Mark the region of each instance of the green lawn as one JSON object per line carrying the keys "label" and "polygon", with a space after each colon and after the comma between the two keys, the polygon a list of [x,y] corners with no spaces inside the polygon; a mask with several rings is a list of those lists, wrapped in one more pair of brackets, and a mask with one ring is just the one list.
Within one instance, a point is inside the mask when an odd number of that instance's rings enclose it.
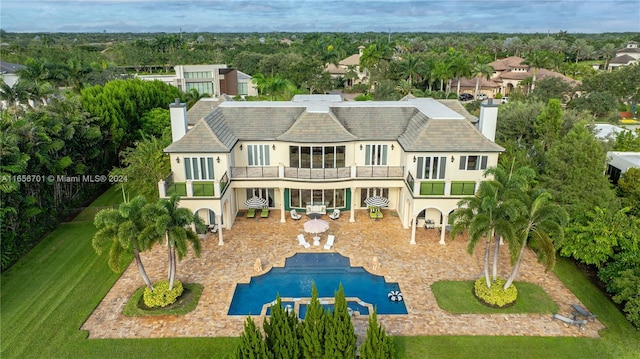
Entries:
{"label": "green lawn", "polygon": [[[230,358],[238,339],[229,338],[120,339],[116,340],[87,339],[87,333],[79,328],[119,277],[108,269],[105,256],[97,257],[90,245],[95,229],[90,221],[62,224],[19,262],[1,275],[0,358],[19,358]],[[608,328],[601,333],[602,339],[519,337],[469,337],[447,336],[417,337],[394,337],[398,358],[517,358],[638,358],[640,351],[640,333],[629,324],[611,302],[582,276],[569,261],[559,260],[555,272],[581,300]],[[118,191],[110,190],[96,201],[95,206],[112,206],[122,198]]]}
{"label": "green lawn", "polygon": [[431,288],[438,304],[443,310],[456,314],[471,313],[491,314],[504,313],[547,313],[552,314],[558,312],[558,307],[552,299],[543,289],[536,285],[525,282],[515,282],[514,284],[518,290],[518,295],[516,303],[512,306],[507,308],[501,309],[492,308],[482,304],[474,297],[472,293],[474,281],[439,281],[432,284]]}

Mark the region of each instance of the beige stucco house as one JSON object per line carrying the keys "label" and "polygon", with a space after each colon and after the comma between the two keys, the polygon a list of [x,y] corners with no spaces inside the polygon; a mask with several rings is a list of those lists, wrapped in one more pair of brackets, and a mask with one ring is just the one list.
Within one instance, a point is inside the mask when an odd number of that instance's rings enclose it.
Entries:
{"label": "beige stucco house", "polygon": [[[500,92],[503,96],[508,96],[513,90],[519,87],[521,82],[528,78],[533,78],[534,73],[534,69],[528,65],[524,64],[525,59],[515,56],[509,57],[497,60],[488,64],[493,67],[494,71],[490,79],[483,79],[479,88],[479,92],[487,95],[493,97]],[[536,69],[536,81],[549,77],[558,77],[572,86],[576,86],[579,82],[557,72],[542,68]],[[467,93],[474,94],[476,82],[476,79],[461,78],[461,93]],[[457,79],[452,80],[452,88],[457,88]]]}
{"label": "beige stucco house", "polygon": [[[313,206],[329,213],[336,209],[342,210],[341,220],[355,221],[354,210],[368,208],[364,201],[371,196],[382,196],[389,199],[389,209],[397,213],[403,226],[412,229],[408,242],[415,243],[416,228],[428,221],[441,228],[447,224],[449,215],[461,198],[475,193],[487,167],[496,166],[502,148],[494,143],[498,106],[490,103],[483,104],[479,119],[472,116],[455,100],[438,100],[423,98],[384,102],[345,102],[336,95],[304,95],[287,102],[261,102],[223,101],[189,129],[185,104],[175,103],[170,106],[173,143],[164,150],[171,158],[171,175],[158,183],[160,198],[166,198],[176,193],[181,195],[180,205],[200,215],[207,224],[219,224],[219,244],[223,244],[223,230],[231,230],[237,215],[247,209],[243,202],[254,196],[265,199],[269,208],[279,210],[280,222],[291,221],[290,209],[303,213]],[[441,243],[445,243],[445,231],[441,231]]]}
{"label": "beige stucco house", "polygon": [[[354,54],[340,61],[337,66],[334,64],[327,64],[325,71],[329,72],[332,79],[345,78],[345,87],[350,87],[356,84],[367,83],[368,79],[368,73],[366,69],[360,67],[360,58],[365,47],[361,45],[358,48],[358,54]],[[356,78],[346,78],[345,76],[350,69],[351,67],[355,73]]]}

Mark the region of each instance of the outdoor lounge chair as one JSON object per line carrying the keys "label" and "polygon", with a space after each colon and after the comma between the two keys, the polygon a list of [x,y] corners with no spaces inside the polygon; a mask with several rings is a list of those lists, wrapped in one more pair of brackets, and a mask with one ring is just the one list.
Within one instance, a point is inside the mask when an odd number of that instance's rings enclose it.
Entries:
{"label": "outdoor lounge chair", "polygon": [[339,209],[334,209],[333,213],[329,215],[329,217],[330,219],[335,220],[339,218],[341,213]]}
{"label": "outdoor lounge chair", "polygon": [[267,218],[269,215],[269,209],[267,208],[263,208],[260,215],[262,219],[263,218]]}
{"label": "outdoor lounge chair", "polygon": [[574,319],[579,316],[581,316],[588,320],[589,319],[595,320],[597,316],[589,311],[585,308],[578,304],[572,304],[571,306],[574,311],[573,312]]}
{"label": "outdoor lounge chair", "polygon": [[370,206],[369,209],[369,215],[371,219],[377,219],[376,207]]}
{"label": "outdoor lounge chair", "polygon": [[300,245],[304,246],[306,248],[310,248],[310,244],[307,242],[306,241],[303,234],[298,234],[297,239]]}
{"label": "outdoor lounge chair", "polygon": [[297,212],[295,209],[292,209],[290,212],[291,218],[295,220],[298,220],[302,218],[303,217],[299,214]]}
{"label": "outdoor lounge chair", "polygon": [[572,325],[578,326],[579,329],[582,329],[582,326],[587,324],[587,320],[577,320],[570,318],[564,316],[559,314],[555,314],[554,313],[553,318]]}
{"label": "outdoor lounge chair", "polygon": [[247,218],[255,218],[256,212],[255,214],[256,210],[253,208],[249,208],[248,212],[247,213]]}
{"label": "outdoor lounge chair", "polygon": [[334,243],[335,237],[334,235],[328,235],[327,240],[327,242],[324,247],[325,250],[330,250]]}

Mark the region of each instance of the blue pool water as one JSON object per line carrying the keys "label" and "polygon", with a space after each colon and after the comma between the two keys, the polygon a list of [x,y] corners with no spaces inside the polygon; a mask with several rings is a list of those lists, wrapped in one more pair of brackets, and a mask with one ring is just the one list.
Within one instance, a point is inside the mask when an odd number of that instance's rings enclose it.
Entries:
{"label": "blue pool water", "polygon": [[[277,293],[284,298],[307,298],[311,297],[312,282],[316,284],[319,297],[334,298],[334,293],[342,283],[346,297],[356,297],[376,308],[378,314],[408,314],[404,302],[394,302],[388,299],[388,293],[393,290],[400,291],[398,283],[386,283],[384,277],[375,275],[368,272],[361,267],[351,267],[349,259],[336,253],[299,253],[286,259],[285,267],[279,268],[272,268],[268,273],[252,278],[249,284],[237,284],[228,313],[230,315],[259,315],[264,304],[275,301]],[[356,302],[348,302],[349,307],[364,314],[368,314],[367,309]],[[303,318],[306,311],[306,305],[301,305],[299,314]]]}

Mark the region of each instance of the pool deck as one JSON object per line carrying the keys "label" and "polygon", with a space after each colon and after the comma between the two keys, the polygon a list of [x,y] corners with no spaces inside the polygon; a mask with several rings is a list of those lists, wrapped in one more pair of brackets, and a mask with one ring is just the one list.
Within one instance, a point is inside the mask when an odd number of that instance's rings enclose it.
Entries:
{"label": "pool deck", "polygon": [[[591,321],[581,329],[553,319],[551,314],[451,314],[439,308],[430,287],[432,283],[441,280],[475,280],[481,275],[483,246],[478,247],[473,257],[466,253],[466,239],[461,237],[444,245],[438,243],[439,235],[437,230],[420,228],[416,231],[416,245],[409,244],[411,230],[402,228],[400,221],[390,210],[383,210],[384,218],[377,221],[369,219],[367,210],[356,211],[356,222],[350,224],[348,214],[334,221],[322,217],[331,223],[329,230],[322,235],[321,245],[306,249],[299,245],[295,237],[302,232],[310,244],[312,236],[304,232],[303,227],[306,217],[294,222],[287,214],[286,223],[280,223],[280,211],[272,210],[269,218],[252,219],[237,218],[233,229],[224,231],[224,246],[218,246],[218,235],[207,235],[203,241],[201,258],[195,258],[191,253],[177,264],[177,278],[183,282],[199,282],[205,287],[196,310],[182,316],[126,317],[121,313],[130,295],[143,284],[133,261],[80,329],[89,331],[89,338],[142,338],[239,336],[243,330],[244,316],[230,316],[226,314],[232,299],[236,283],[248,283],[251,277],[267,272],[272,266],[283,267],[286,258],[298,252],[337,252],[350,258],[352,266],[361,266],[372,273],[384,276],[387,282],[399,282],[407,309],[408,315],[378,315],[390,335],[413,336],[429,335],[550,336],[599,337],[598,331],[605,328],[598,320]],[[547,272],[536,262],[534,253],[527,251],[517,280],[531,282],[543,288],[559,306],[559,314],[571,317],[571,304],[581,303],[552,272]],[[166,247],[158,245],[152,251],[141,254],[146,270],[153,281],[166,277]],[[510,268],[507,247],[501,252],[499,276],[507,278]],[[353,316],[353,323],[361,339],[366,331],[367,316]],[[335,234],[335,243],[330,251],[322,249],[328,234]],[[258,257],[262,264],[262,271],[256,271],[254,266]],[[261,325],[262,317],[254,316],[256,323]],[[377,258],[379,266],[374,267],[374,258]]]}

